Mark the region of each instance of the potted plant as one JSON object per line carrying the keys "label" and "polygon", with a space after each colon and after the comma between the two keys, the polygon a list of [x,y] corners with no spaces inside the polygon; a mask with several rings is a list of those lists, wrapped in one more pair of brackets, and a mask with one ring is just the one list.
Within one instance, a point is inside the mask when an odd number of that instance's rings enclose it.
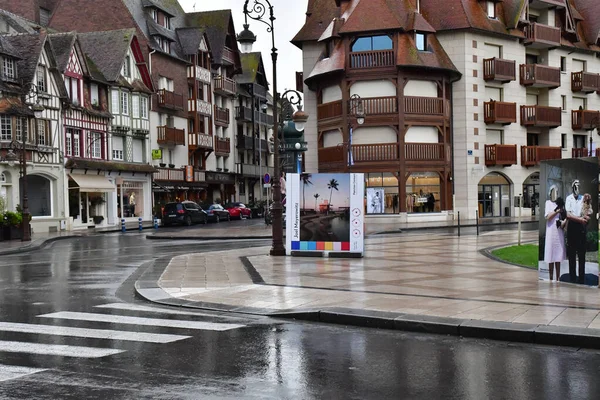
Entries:
{"label": "potted plant", "polygon": [[175,168],[175,164],[169,164],[169,168],[174,169]]}
{"label": "potted plant", "polygon": [[166,163],[161,163],[163,162],[159,163],[159,166],[162,168],[166,167]]}
{"label": "potted plant", "polygon": [[[15,239],[22,239],[22,224],[23,220],[22,218],[22,214],[18,212],[7,211],[4,215],[4,224],[8,227],[9,237],[10,240]],[[6,227],[4,231],[6,235]]]}
{"label": "potted plant", "polygon": [[103,222],[104,218],[103,216],[94,216],[92,217],[95,225],[99,225]]}

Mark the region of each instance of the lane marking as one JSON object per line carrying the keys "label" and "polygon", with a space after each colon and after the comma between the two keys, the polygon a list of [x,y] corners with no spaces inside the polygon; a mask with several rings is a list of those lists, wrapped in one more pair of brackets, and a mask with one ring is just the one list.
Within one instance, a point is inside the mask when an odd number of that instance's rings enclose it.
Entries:
{"label": "lane marking", "polygon": [[203,313],[187,311],[174,310],[170,310],[141,305],[126,303],[111,303],[107,304],[93,306],[96,308],[111,309],[131,311],[140,311],[147,312],[168,314],[179,315],[184,315],[206,317],[216,318],[231,319],[243,319],[245,318],[220,315],[215,315],[207,313]]}
{"label": "lane marking", "polygon": [[37,317],[74,320],[111,323],[118,324],[127,324],[147,326],[155,326],[175,328],[204,330],[219,331],[225,331],[245,327],[245,325],[195,321],[175,320],[125,316],[105,314],[100,314],[65,311],[40,315]]}
{"label": "lane marking", "polygon": [[0,364],[0,382],[16,379],[25,376],[33,374],[40,372],[46,371],[48,369],[35,368],[6,365]]}
{"label": "lane marking", "polygon": [[190,338],[191,336],[137,332],[112,330],[94,329],[59,326],[48,325],[0,322],[0,331],[53,335],[88,338],[117,340],[154,343],[169,343]]}
{"label": "lane marking", "polygon": [[41,344],[30,342],[0,341],[0,352],[20,353],[24,353],[40,355],[47,355],[71,357],[84,358],[98,358],[125,352],[123,350],[97,348],[77,346],[46,344]]}

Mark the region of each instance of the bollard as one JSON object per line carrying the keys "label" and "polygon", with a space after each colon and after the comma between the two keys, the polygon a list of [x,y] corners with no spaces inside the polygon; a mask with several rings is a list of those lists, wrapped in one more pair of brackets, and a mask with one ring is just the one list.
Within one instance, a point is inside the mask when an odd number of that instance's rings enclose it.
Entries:
{"label": "bollard", "polygon": [[158,220],[155,216],[153,222],[154,229],[158,229],[159,225],[158,224]]}
{"label": "bollard", "polygon": [[460,211],[458,211],[458,237],[460,237],[461,236],[460,231]]}
{"label": "bollard", "polygon": [[143,230],[142,217],[139,217],[138,220],[138,227],[139,231],[142,231]]}
{"label": "bollard", "polygon": [[476,233],[478,237],[479,235],[479,219],[478,212],[476,209]]}
{"label": "bollard", "polygon": [[125,219],[121,219],[121,230],[124,234],[126,231]]}

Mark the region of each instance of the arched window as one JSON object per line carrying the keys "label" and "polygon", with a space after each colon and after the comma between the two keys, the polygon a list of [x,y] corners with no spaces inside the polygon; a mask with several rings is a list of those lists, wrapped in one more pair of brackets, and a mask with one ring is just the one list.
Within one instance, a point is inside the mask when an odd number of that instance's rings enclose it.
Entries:
{"label": "arched window", "polygon": [[382,50],[393,49],[393,43],[391,37],[384,35],[380,35],[378,36],[374,36],[357,38],[352,44],[351,52],[365,51]]}
{"label": "arched window", "polygon": [[35,217],[40,216],[52,216],[52,202],[51,181],[43,176],[35,175],[27,175],[28,185],[28,204],[31,215]]}

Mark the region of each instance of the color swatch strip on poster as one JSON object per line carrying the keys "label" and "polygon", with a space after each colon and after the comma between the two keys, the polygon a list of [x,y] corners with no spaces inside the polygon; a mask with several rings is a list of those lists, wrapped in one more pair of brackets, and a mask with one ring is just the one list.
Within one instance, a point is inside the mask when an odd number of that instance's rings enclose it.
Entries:
{"label": "color swatch strip on poster", "polygon": [[350,251],[350,242],[332,242],[310,241],[292,241],[292,250],[305,251]]}

